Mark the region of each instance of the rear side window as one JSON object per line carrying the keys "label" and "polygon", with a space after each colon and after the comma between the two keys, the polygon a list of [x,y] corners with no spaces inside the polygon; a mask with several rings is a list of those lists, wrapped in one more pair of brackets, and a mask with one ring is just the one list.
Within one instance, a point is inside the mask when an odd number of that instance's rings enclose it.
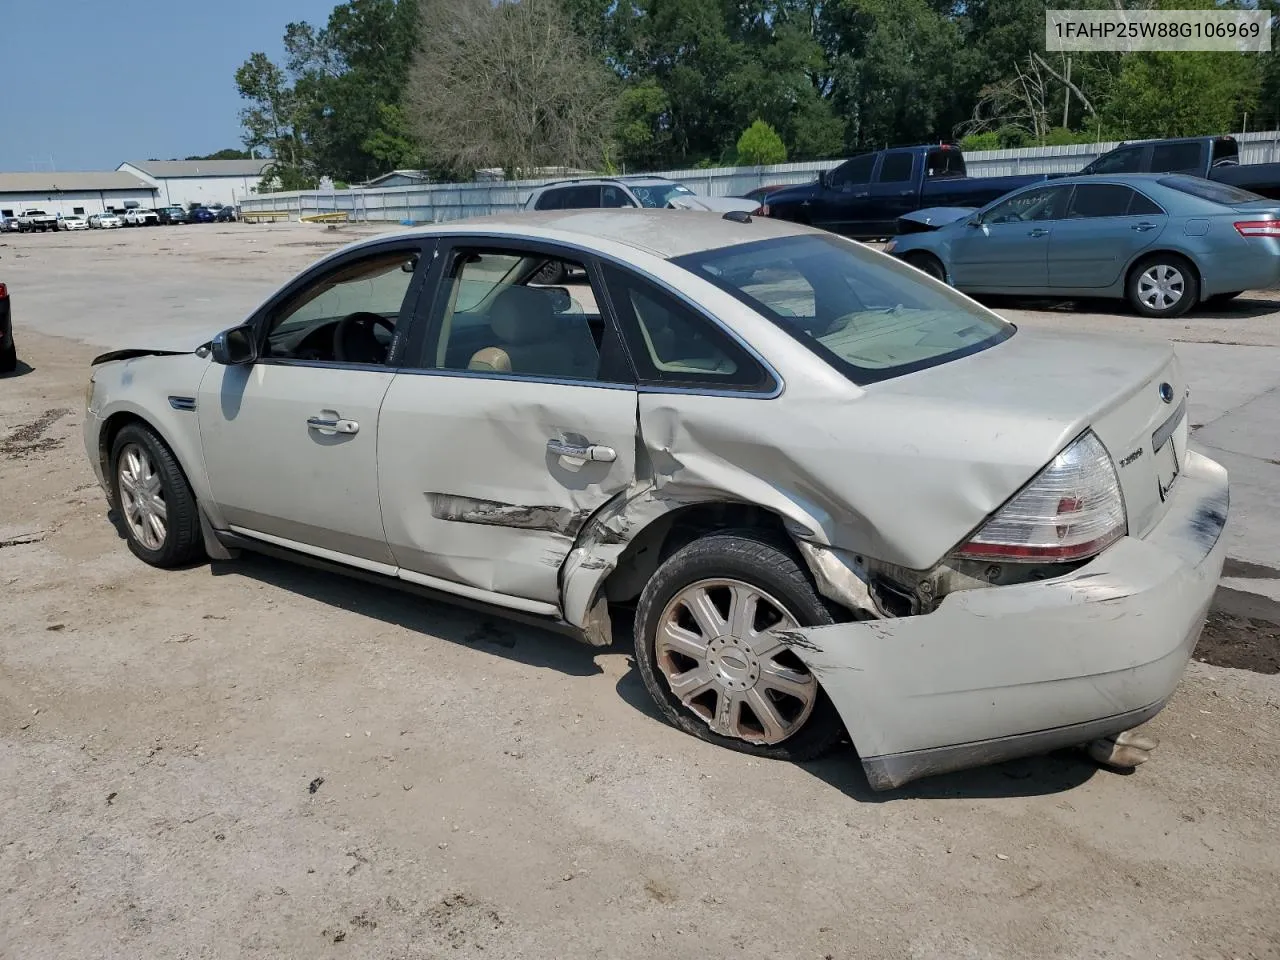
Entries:
{"label": "rear side window", "polygon": [[578,186],[562,188],[547,191],[540,197],[535,209],[542,210],[596,208],[600,207],[600,187],[594,186]]}
{"label": "rear side window", "polygon": [[605,208],[622,208],[631,207],[635,205],[620,187],[611,185],[601,186],[601,206]]}
{"label": "rear side window", "polygon": [[1068,211],[1068,219],[1110,217],[1163,212],[1156,205],[1127,186],[1116,184],[1077,184]]}
{"label": "rear side window", "polygon": [[772,377],[756,359],[715,323],[657,285],[611,264],[605,264],[602,269],[613,305],[641,384],[716,389],[771,391],[776,385]]}
{"label": "rear side window", "polygon": [[539,197],[535,205],[535,209],[540,210],[555,210],[563,208],[563,194],[567,191],[561,190],[546,190]]}
{"label": "rear side window", "polygon": [[1153,147],[1150,169],[1152,173],[1186,172],[1196,171],[1200,168],[1202,148],[1200,142],[1185,142],[1181,143],[1160,144]]}
{"label": "rear side window", "polygon": [[1258,202],[1266,199],[1257,194],[1228,185],[1195,177],[1178,175],[1162,178],[1158,181],[1161,185],[1201,199],[1229,206]]}
{"label": "rear side window", "polygon": [[825,235],[799,235],[738,245],[677,258],[673,262],[715,284],[773,322],[856,383],[868,383],[930,367],[986,349],[1012,336],[1015,328],[944,285],[920,282],[916,271],[844,239]]}
{"label": "rear side window", "polygon": [[885,156],[882,164],[878,182],[885,183],[894,183],[911,181],[914,162],[914,156],[909,153],[890,153]]}

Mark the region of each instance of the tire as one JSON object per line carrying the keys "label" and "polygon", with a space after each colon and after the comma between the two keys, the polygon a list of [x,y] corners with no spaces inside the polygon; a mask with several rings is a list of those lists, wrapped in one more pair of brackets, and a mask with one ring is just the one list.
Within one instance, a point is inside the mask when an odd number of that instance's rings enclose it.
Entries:
{"label": "tire", "polygon": [[[195,496],[181,468],[167,445],[148,427],[139,423],[130,423],[121,429],[112,445],[111,459],[113,498],[129,548],[142,561],[155,567],[170,568],[188,565],[205,557]],[[140,515],[128,502],[131,498],[122,479],[122,470],[132,473],[135,478],[154,477],[154,484],[140,484],[136,478],[133,486],[158,492],[164,508],[162,522],[163,536],[156,536],[154,526],[148,522],[146,509]],[[142,470],[132,469],[141,464]]]}
{"label": "tire", "polygon": [[1243,291],[1230,292],[1215,294],[1204,299],[1203,303],[1208,306],[1216,306],[1227,303],[1241,295]]}
{"label": "tire", "polygon": [[922,271],[934,279],[944,283],[948,283],[945,267],[935,255],[929,253],[919,252],[903,255],[904,262]]}
{"label": "tire", "polygon": [[17,358],[16,345],[11,342],[5,347],[0,348],[0,374],[6,374],[14,372],[17,366]]}
{"label": "tire", "polygon": [[[1131,269],[1126,282],[1126,298],[1133,309],[1142,316],[1157,318],[1181,317],[1199,301],[1199,278],[1194,266],[1182,256],[1170,253],[1159,253],[1143,258]],[[1176,292],[1178,297],[1170,302],[1166,298]]]}
{"label": "tire", "polygon": [[[832,612],[815,588],[789,543],[754,529],[714,532],[682,547],[661,564],[642,591],[635,615],[635,649],[637,666],[645,686],[665,718],[678,729],[707,742],[763,758],[797,761],[812,759],[831,749],[845,733],[836,708],[798,657],[780,642],[773,651],[761,650],[761,637],[769,637],[770,619],[758,619],[755,648],[725,632],[705,642],[709,632],[698,627],[684,598],[702,596],[712,601],[724,621],[732,621],[731,599],[736,590],[757,593],[756,616],[781,609],[800,627],[835,623]],[[669,676],[690,676],[696,668],[717,679],[703,691],[686,693],[687,704],[673,692]],[[674,623],[677,633],[701,642],[702,660],[672,649],[665,633],[659,650],[659,632],[664,622]],[[780,693],[769,685],[769,676],[804,681],[805,699]],[[774,727],[760,721],[751,704],[763,698],[774,707]],[[736,706],[731,717],[721,718],[721,707],[743,698],[750,712]],[[728,733],[713,730],[713,722]]]}

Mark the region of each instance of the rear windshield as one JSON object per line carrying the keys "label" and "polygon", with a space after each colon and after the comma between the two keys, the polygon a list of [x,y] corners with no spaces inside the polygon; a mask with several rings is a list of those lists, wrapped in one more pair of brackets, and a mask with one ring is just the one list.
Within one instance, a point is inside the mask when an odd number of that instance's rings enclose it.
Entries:
{"label": "rear windshield", "polygon": [[1217,182],[1189,176],[1172,176],[1163,178],[1157,181],[1162,185],[1208,201],[1230,206],[1256,202],[1266,200],[1260,195],[1235,187]]}
{"label": "rear windshield", "polygon": [[832,236],[804,235],[749,243],[676,258],[675,263],[719,286],[777,324],[855,382],[868,383],[919,370],[986,349],[1010,337],[1016,329],[942,284],[922,279],[918,272],[851,241]]}

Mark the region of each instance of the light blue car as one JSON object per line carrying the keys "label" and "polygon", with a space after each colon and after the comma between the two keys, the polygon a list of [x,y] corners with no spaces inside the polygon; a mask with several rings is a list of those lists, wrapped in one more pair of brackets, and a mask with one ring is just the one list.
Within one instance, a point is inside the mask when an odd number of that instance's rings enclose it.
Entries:
{"label": "light blue car", "polygon": [[1185,175],[1136,175],[1064,177],[1021,188],[982,208],[934,208],[902,217],[904,234],[888,244],[885,251],[967,293],[1125,299],[1140,315],[1175,318],[1201,302],[1222,303],[1246,291],[1280,285],[1280,203],[1225,184]]}

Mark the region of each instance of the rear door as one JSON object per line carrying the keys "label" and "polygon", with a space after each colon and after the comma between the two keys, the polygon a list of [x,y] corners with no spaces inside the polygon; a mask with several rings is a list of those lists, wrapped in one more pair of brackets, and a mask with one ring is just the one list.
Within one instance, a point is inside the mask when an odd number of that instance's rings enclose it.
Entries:
{"label": "rear door", "polygon": [[918,168],[922,165],[923,156],[912,152],[886,152],[882,158],[873,183],[870,187],[869,211],[872,219],[868,225],[877,235],[888,236],[895,234],[898,217],[916,209],[917,184],[922,176]]}
{"label": "rear door", "polygon": [[[378,451],[379,488],[386,534],[402,578],[536,613],[554,614],[560,606],[560,570],[585,519],[636,480],[637,389],[614,325],[607,313],[597,266],[589,258],[561,247],[501,238],[460,237],[444,244],[433,280],[435,291],[427,333],[412,349],[413,362],[397,374],[381,405]],[[582,280],[551,288],[531,282],[549,261],[561,264]]]}
{"label": "rear door", "polygon": [[1043,186],[1018,192],[985,211],[974,225],[956,228],[957,234],[951,242],[948,266],[952,284],[963,290],[997,293],[1012,290],[1046,288],[1049,283],[1048,251],[1051,234],[1065,214],[1071,187]]}
{"label": "rear door", "polygon": [[1153,201],[1128,185],[1111,183],[1081,183],[1076,185],[1064,219],[1054,225],[1049,245],[1049,262],[1050,285],[1055,288],[1093,290],[1107,287],[1118,282],[1126,265],[1140,252],[1153,244],[1167,226],[1169,216]]}

